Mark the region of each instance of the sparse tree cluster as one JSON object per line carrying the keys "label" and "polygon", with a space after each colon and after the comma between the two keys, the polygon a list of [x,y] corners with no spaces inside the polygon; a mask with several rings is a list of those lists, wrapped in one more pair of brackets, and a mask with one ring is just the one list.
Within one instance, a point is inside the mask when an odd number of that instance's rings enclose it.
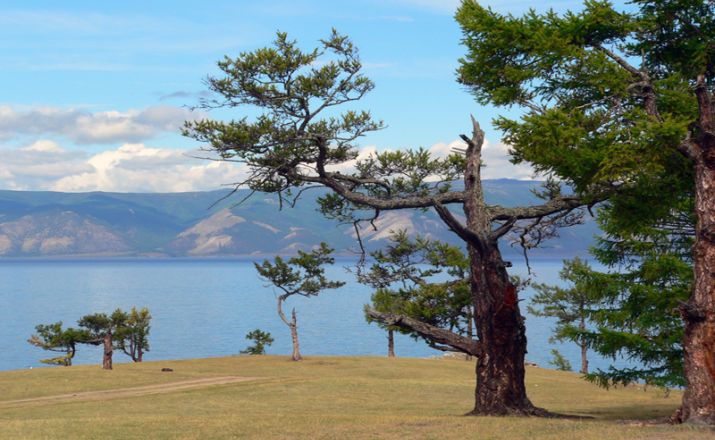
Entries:
{"label": "sparse tree cluster", "polygon": [[[662,313],[682,292],[689,291],[688,299],[677,308],[684,321],[683,370],[687,388],[677,421],[715,425],[715,219],[715,24],[715,4],[705,0],[635,0],[633,12],[618,12],[608,1],[588,1],[580,13],[529,12],[522,17],[498,14],[472,0],[463,0],[456,16],[467,52],[460,62],[458,77],[481,104],[520,108],[514,118],[500,117],[494,122],[512,149],[513,162],[528,162],[547,179],[542,191],[536,193],[543,201],[532,206],[499,206],[486,204],[480,174],[484,133],[473,118],[471,136],[461,135],[466,146],[445,158],[434,158],[424,149],[383,152],[358,160],[357,140],[384,125],[369,113],[351,108],[375,86],[363,73],[358,51],[349,39],[335,31],[315,49],[305,51],[281,32],[273,45],[218,62],[221,73],[206,80],[215,97],[200,104],[203,109],[248,107],[259,116],[228,121],[206,120],[187,122],[183,134],[201,142],[221,160],[245,163],[249,178],[234,185],[277,195],[282,206],[296,203],[304,191],[322,186],[330,191],[318,200],[322,215],[353,224],[364,256],[359,224],[374,221],[387,210],[433,209],[450,230],[463,240],[468,253],[452,285],[425,281],[439,269],[422,269],[415,260],[434,266],[429,242],[398,237],[387,251],[372,255],[380,264],[362,274],[362,280],[376,289],[366,316],[388,329],[418,335],[437,347],[460,351],[477,357],[474,415],[549,415],[529,402],[524,384],[525,329],[519,306],[518,283],[509,276],[498,243],[507,236],[527,250],[556,235],[560,228],[579,223],[596,205],[616,247],[645,255],[637,243],[664,238],[683,250],[680,231],[670,229],[674,213],[692,214],[692,290],[685,272],[689,262],[680,255],[647,255],[622,278],[613,277],[604,285],[609,292],[594,299],[579,279],[571,292],[541,287],[541,312],[559,317],[564,332],[560,333],[602,353],[629,351],[632,338],[623,330],[639,324],[641,329],[674,328],[672,314],[658,322],[641,319],[633,304],[640,299],[657,305],[651,317]],[[310,282],[310,269],[299,260],[288,263],[279,259],[256,266],[261,274],[284,292],[278,313],[294,334],[294,358],[298,357],[295,312],[289,321],[282,312],[282,302],[291,295],[319,291],[326,279]],[[622,316],[589,310],[588,318],[603,326],[615,323],[620,335],[608,349],[603,330],[598,335],[585,326],[584,312],[594,302],[616,304]],[[442,314],[435,305],[462,298],[455,286],[465,287],[469,305],[450,303]],[[667,341],[650,341],[636,354],[647,361],[650,347],[662,347]],[[568,313],[557,313],[549,304],[567,305]],[[628,259],[622,253],[610,261]],[[475,334],[463,334],[473,324]]]}
{"label": "sparse tree cluster", "polygon": [[99,346],[103,346],[103,354],[102,367],[109,370],[113,369],[113,354],[115,348],[122,350],[135,362],[142,362],[144,352],[149,351],[148,337],[149,333],[151,316],[147,308],[143,308],[139,310],[133,307],[129,313],[117,309],[110,315],[103,313],[97,313],[84,316],[78,320],[78,328],[62,328],[62,322],[46,325],[36,325],[36,334],[32,335],[28,342],[45,350],[64,353],[63,356],[42,360],[43,363],[66,366],[71,366],[78,345],[83,344]]}

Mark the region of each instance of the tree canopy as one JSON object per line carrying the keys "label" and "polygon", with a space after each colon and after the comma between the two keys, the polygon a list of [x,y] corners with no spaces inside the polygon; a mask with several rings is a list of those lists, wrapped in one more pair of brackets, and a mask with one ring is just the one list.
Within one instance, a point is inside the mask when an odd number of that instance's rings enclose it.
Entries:
{"label": "tree canopy", "polygon": [[504,140],[513,147],[513,161],[531,163],[538,171],[571,184],[578,192],[609,187],[610,198],[605,208],[610,224],[620,229],[622,236],[634,235],[639,228],[658,225],[691,199],[695,223],[693,251],[693,287],[687,302],[679,307],[685,322],[684,344],[684,372],[688,386],[677,420],[715,426],[715,373],[710,366],[715,365],[715,226],[715,126],[713,98],[715,83],[715,3],[707,0],[633,0],[633,11],[618,11],[607,1],[586,0],[583,10],[560,15],[552,11],[540,14],[533,10],[521,17],[499,14],[471,0],[464,0],[457,14],[467,52],[461,63],[458,76],[480,102],[523,109],[518,118],[499,117],[494,124],[504,132]]}

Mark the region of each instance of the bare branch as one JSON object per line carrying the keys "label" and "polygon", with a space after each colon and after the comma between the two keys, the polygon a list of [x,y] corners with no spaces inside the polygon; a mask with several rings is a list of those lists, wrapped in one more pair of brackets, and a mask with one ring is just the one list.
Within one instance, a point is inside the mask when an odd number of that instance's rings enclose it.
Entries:
{"label": "bare branch", "polygon": [[369,317],[389,326],[395,326],[413,331],[433,343],[451,346],[456,350],[470,355],[477,356],[481,355],[481,344],[477,341],[457,334],[450,331],[433,326],[412,318],[403,315],[387,313],[382,313],[372,309],[367,309],[366,312]]}

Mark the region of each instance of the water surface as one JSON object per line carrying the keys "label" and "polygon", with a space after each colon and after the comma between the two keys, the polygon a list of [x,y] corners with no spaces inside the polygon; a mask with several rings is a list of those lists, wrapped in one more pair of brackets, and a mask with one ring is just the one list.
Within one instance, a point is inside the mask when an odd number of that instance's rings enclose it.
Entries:
{"label": "water surface", "polygon": [[[0,261],[0,351],[0,371],[43,366],[38,360],[53,355],[26,343],[36,324],[60,321],[73,326],[81,315],[97,312],[111,313],[115,308],[148,307],[153,316],[150,338],[151,350],[145,356],[145,360],[155,360],[234,355],[247,346],[246,333],[257,328],[270,332],[276,341],[268,349],[269,354],[290,354],[290,338],[288,329],[277,316],[275,292],[259,279],[250,260],[204,260],[188,259],[128,260],[43,260]],[[369,301],[370,289],[354,282],[354,277],[344,270],[351,261],[340,261],[328,270],[330,277],[348,282],[343,288],[324,292],[318,297],[289,299],[287,308],[295,307],[297,312],[301,350],[304,355],[384,355],[386,351],[386,334],[378,326],[365,323],[362,306]],[[528,360],[547,367],[553,345],[548,342],[553,324],[552,320],[527,315]],[[442,353],[430,348],[424,343],[399,334],[396,340],[397,356],[416,357],[442,356]],[[536,282],[559,283],[560,260],[540,260],[532,262]],[[81,346],[75,359],[75,364],[100,363],[100,348]],[[557,347],[577,369],[580,364],[578,350],[572,343]],[[592,356],[591,367],[607,368],[611,361]],[[525,275],[526,267],[515,260],[511,273]],[[115,362],[125,362],[130,359],[120,352],[115,352]],[[529,289],[521,294],[522,299],[527,299],[534,293]],[[526,312],[522,301],[522,314]]]}

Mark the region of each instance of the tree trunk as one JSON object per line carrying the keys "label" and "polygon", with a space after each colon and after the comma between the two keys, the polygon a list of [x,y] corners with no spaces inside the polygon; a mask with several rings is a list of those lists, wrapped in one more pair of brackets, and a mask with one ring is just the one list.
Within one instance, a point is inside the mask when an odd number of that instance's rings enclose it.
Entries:
{"label": "tree trunk", "polygon": [[[469,339],[473,339],[473,316],[472,307],[469,307],[469,309],[467,317],[467,336]],[[472,355],[468,354],[464,357],[467,361],[471,361],[472,359]]]}
{"label": "tree trunk", "polygon": [[293,350],[291,359],[294,361],[298,361],[302,359],[302,357],[300,353],[298,337],[297,328],[297,322],[295,308],[292,311],[292,318],[290,326],[292,341]]}
{"label": "tree trunk", "polygon": [[388,358],[393,358],[395,357],[394,344],[394,332],[392,329],[388,329]]}
{"label": "tree trunk", "polygon": [[498,238],[491,235],[490,215],[485,202],[480,174],[482,145],[484,140],[484,133],[473,119],[474,133],[466,151],[465,190],[467,196],[463,205],[468,230],[474,235],[468,242],[471,278],[470,283],[474,304],[477,335],[481,346],[476,366],[476,377],[475,406],[470,415],[546,415],[546,411],[534,407],[527,397],[525,385],[525,357],[527,343],[524,322],[520,314],[516,287],[511,283],[498,247]]}
{"label": "tree trunk", "polygon": [[704,75],[698,75],[695,89],[699,110],[699,118],[694,130],[695,194],[696,233],[693,252],[694,266],[694,287],[688,302],[681,307],[681,314],[685,322],[684,347],[684,373],[687,384],[681,407],[674,419],[679,421],[693,424],[715,426],[715,133],[715,123],[713,111],[713,98],[708,90]]}
{"label": "tree trunk", "polygon": [[[586,344],[579,344],[581,351],[581,365],[580,374],[588,374],[589,368],[588,364],[587,351],[588,350]],[[579,327],[580,330],[584,331],[586,328],[585,322],[585,318],[582,316],[580,320]]]}
{"label": "tree trunk", "polygon": [[112,336],[112,332],[107,332],[103,338],[103,369],[108,370],[113,370],[112,361],[113,351]]}
{"label": "tree trunk", "polygon": [[485,262],[474,250],[470,250],[472,261],[472,291],[475,296],[477,334],[481,345],[481,352],[478,357],[476,367],[477,385],[475,393],[475,406],[472,415],[546,415],[545,411],[534,407],[526,395],[524,363],[527,343],[523,319],[520,314],[515,286],[510,282],[497,248],[493,247]]}
{"label": "tree trunk", "polygon": [[715,426],[715,140],[708,150],[711,157],[696,164],[696,180],[695,187],[696,197],[695,206],[697,218],[694,258],[695,284],[689,301],[680,309],[685,322],[684,351],[684,370],[687,386],[678,418],[683,422]]}
{"label": "tree trunk", "polygon": [[137,347],[137,356],[135,360],[133,361],[138,362],[142,362],[143,358],[143,351],[141,347]]}

